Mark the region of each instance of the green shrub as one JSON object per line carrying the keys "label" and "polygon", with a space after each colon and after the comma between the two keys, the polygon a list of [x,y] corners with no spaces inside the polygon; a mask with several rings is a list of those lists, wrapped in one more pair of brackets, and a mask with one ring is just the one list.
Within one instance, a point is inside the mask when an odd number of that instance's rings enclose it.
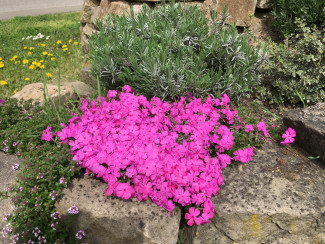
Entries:
{"label": "green shrub", "polygon": [[222,93],[226,93],[233,99],[250,92],[258,83],[259,79],[256,69],[262,59],[260,48],[254,48],[249,45],[244,35],[239,35],[235,26],[226,24],[225,9],[222,20],[218,20],[214,12],[211,27],[203,13],[193,6],[192,7],[171,3],[154,10],[145,8],[142,12],[135,16],[132,10],[130,16],[107,16],[104,21],[97,21],[99,32],[90,37],[90,58],[92,65],[92,74],[100,79],[102,83],[109,89],[118,89],[125,85],[130,85],[133,89],[149,98],[154,96],[169,100],[192,93],[195,97],[203,97],[209,94],[213,97],[217,97]]}
{"label": "green shrub", "polygon": [[275,31],[279,33],[281,37],[285,37],[287,35],[295,33],[295,30],[297,27],[295,23],[295,18],[300,18],[305,20],[308,26],[314,26],[312,25],[320,26],[324,20],[325,0],[273,0],[273,11],[274,19],[273,26]]}
{"label": "green shrub", "polygon": [[273,43],[273,49],[271,49],[269,62],[266,62],[263,67],[264,78],[263,81],[264,87],[261,92],[262,96],[271,100],[271,102],[281,103],[288,102],[294,104],[300,103],[307,104],[321,102],[325,102],[325,58],[324,54],[325,46],[325,39],[323,34],[315,28],[311,29],[301,20],[297,19],[296,23],[298,27],[298,34],[290,38],[285,40],[284,44],[278,44]]}

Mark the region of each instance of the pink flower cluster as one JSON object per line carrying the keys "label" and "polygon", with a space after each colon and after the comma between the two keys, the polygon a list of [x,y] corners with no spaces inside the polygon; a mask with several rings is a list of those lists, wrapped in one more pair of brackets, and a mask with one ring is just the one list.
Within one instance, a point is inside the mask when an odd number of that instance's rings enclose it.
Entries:
{"label": "pink flower cluster", "polygon": [[294,142],[294,138],[296,135],[296,133],[294,129],[290,128],[289,127],[282,136],[282,138],[285,140],[280,143],[283,145],[287,145],[293,142]]}
{"label": "pink flower cluster", "polygon": [[[235,132],[241,128],[243,123],[236,110],[229,109],[230,98],[224,94],[220,100],[208,97],[203,104],[201,99],[192,98],[187,104],[183,96],[180,101],[170,104],[155,97],[149,102],[143,95],[135,96],[129,86],[124,86],[122,94],[112,90],[108,92],[107,98],[98,98],[96,102],[83,99],[81,108],[82,116],[76,116],[69,120],[69,125],[62,124],[63,130],[56,133],[64,143],[69,143],[73,157],[77,164],[86,169],[86,173],[93,172],[98,178],[102,178],[109,185],[104,195],[112,195],[125,199],[136,197],[140,201],[150,198],[154,203],[170,212],[174,210],[176,203],[185,206],[193,206],[185,216],[189,225],[207,223],[214,215],[214,206],[210,198],[216,194],[223,182],[222,169],[235,160],[244,163],[249,162],[254,154],[253,148],[247,148],[236,150],[233,157],[228,155],[234,146],[234,133],[226,125],[235,128]],[[264,122],[260,122],[256,128],[268,138],[268,133]],[[247,133],[254,130],[254,126],[248,125],[244,127]],[[50,131],[46,128],[44,139],[49,139]],[[210,152],[212,147],[217,153],[211,157]],[[234,126],[234,121],[240,121],[239,125]],[[203,209],[202,214],[198,208]]]}

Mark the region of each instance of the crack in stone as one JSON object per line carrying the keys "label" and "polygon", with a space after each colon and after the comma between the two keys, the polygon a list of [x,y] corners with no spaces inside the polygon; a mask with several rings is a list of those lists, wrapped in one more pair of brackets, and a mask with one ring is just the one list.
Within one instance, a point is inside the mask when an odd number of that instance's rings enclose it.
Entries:
{"label": "crack in stone", "polygon": [[225,231],[218,227],[213,219],[211,221],[214,225],[217,230],[219,231],[230,240],[231,240],[231,241],[236,243],[237,241],[229,236]]}

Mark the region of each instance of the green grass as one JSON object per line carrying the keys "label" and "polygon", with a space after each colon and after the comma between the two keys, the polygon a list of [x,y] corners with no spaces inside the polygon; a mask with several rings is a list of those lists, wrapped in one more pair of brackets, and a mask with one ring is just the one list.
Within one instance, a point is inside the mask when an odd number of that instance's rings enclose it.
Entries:
{"label": "green grass", "polygon": [[[53,76],[47,78],[49,83],[55,83],[58,79],[58,66],[61,65],[61,81],[68,80],[79,79],[80,75],[82,56],[80,45],[80,11],[73,13],[68,13],[48,15],[44,15],[32,17],[16,17],[10,20],[4,21],[0,21],[0,56],[3,67],[0,66],[0,97],[5,98],[10,97],[16,91],[21,90],[24,85],[37,82],[43,82],[44,76],[48,73]],[[27,39],[28,36],[37,36],[39,32],[45,37],[33,40],[33,38]],[[40,66],[34,65],[37,69],[29,69],[33,61]],[[67,50],[64,51],[63,45],[67,45]],[[28,60],[28,63],[23,63],[24,60]],[[56,43],[60,40],[61,44]],[[13,59],[14,55],[18,57]],[[50,38],[46,39],[47,35]],[[35,49],[30,50],[31,47]]]}

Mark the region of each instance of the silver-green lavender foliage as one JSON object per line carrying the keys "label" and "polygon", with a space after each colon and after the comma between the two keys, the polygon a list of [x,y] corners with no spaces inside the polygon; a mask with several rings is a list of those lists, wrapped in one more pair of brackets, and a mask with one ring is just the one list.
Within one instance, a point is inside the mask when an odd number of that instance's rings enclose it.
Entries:
{"label": "silver-green lavender foliage", "polygon": [[217,19],[217,14],[213,12],[213,19],[211,23],[205,18],[204,13],[200,12],[196,6],[185,6],[181,4],[170,3],[154,10],[146,8],[135,16],[131,8],[131,16],[106,16],[105,21],[97,21],[98,32],[90,37],[90,58],[92,65],[92,74],[100,79],[107,89],[118,89],[126,84],[139,93],[149,98],[155,96],[167,100],[173,100],[191,93],[196,97],[205,97],[209,94],[213,97],[218,97],[221,93],[225,93],[232,98],[238,98],[242,95],[250,93],[258,86],[260,78],[257,69],[263,59],[262,52],[259,46],[254,48],[248,44],[245,35],[239,35],[235,26],[226,24],[225,10],[222,18]]}

